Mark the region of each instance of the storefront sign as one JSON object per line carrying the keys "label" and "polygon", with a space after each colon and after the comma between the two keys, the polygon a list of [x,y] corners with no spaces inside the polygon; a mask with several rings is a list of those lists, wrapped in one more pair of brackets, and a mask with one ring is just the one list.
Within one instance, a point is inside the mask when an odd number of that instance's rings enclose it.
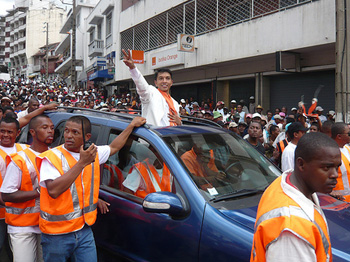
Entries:
{"label": "storefront sign", "polygon": [[156,53],[151,56],[151,59],[152,63],[151,68],[154,69],[165,67],[168,67],[181,64],[184,64],[184,53],[180,52],[175,48],[174,48],[172,49],[171,49]]}
{"label": "storefront sign", "polygon": [[178,34],[177,37],[177,49],[178,51],[189,52],[194,52],[195,48],[194,41],[194,37],[193,35],[183,34]]}
{"label": "storefront sign", "polygon": [[138,50],[131,50],[131,55],[133,60],[135,64],[144,64],[144,51]]}

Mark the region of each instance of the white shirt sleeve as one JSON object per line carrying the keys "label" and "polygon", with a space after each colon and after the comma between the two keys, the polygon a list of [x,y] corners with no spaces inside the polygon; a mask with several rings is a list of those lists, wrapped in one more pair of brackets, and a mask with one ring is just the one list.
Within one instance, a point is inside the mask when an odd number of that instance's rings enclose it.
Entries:
{"label": "white shirt sleeve", "polygon": [[133,80],[136,86],[136,89],[142,103],[149,103],[151,99],[151,91],[150,86],[145,79],[138,69],[135,66],[135,68],[130,70],[130,73]]}
{"label": "white shirt sleeve", "polygon": [[144,186],[142,186],[143,182],[143,180],[137,170],[134,168],[130,174],[128,174],[128,175],[122,184],[123,184],[123,186],[134,192],[136,192],[140,187],[140,189],[144,189]]}
{"label": "white shirt sleeve", "polygon": [[97,149],[98,147],[99,162],[100,164],[104,164],[108,159],[110,155],[110,147],[107,145],[103,146],[98,146]]}
{"label": "white shirt sleeve", "polygon": [[40,170],[40,186],[46,188],[46,184],[45,181],[48,180],[54,180],[59,177],[61,176],[58,170],[45,158],[42,161],[42,162]]}
{"label": "white shirt sleeve", "polygon": [[315,262],[317,261],[315,251],[312,247],[303,240],[298,237],[292,233],[288,231],[283,231],[279,237],[276,241],[270,244],[266,251],[266,262],[298,262],[302,261]]}
{"label": "white shirt sleeve", "polygon": [[1,186],[0,192],[5,193],[12,193],[17,192],[21,185],[22,172],[18,167],[17,165],[16,165],[11,161],[7,168],[6,173],[9,175],[5,175],[5,178]]}

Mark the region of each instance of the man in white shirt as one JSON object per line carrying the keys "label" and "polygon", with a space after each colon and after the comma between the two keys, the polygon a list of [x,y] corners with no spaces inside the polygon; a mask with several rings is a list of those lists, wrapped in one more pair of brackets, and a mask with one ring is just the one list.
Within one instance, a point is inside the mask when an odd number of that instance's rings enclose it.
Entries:
{"label": "man in white shirt", "polygon": [[[43,256],[45,261],[54,261],[55,258],[60,257],[66,260],[74,258],[77,261],[97,261],[96,248],[91,228],[96,219],[96,207],[99,207],[102,213],[109,212],[105,202],[98,200],[98,189],[100,182],[100,177],[99,164],[103,164],[108,160],[109,156],[113,155],[123,147],[135,127],[138,127],[146,123],[145,117],[135,117],[132,121],[109,145],[103,146],[97,146],[93,144],[85,150],[83,148],[84,142],[89,140],[91,136],[91,123],[85,116],[74,116],[67,120],[64,132],[64,137],[65,141],[64,145],[51,149],[41,154],[37,158],[37,165],[40,172],[40,185],[42,188],[40,198],[40,203],[41,215],[39,219],[39,225],[42,232],[42,240]],[[80,212],[71,212],[72,207]]]}
{"label": "man in white shirt", "polygon": [[339,149],[337,144],[326,135],[319,132],[307,133],[299,142],[295,152],[295,169],[285,172],[272,183],[265,191],[259,203],[251,256],[251,262],[265,261],[272,262],[293,262],[306,261],[310,262],[323,261],[332,261],[331,246],[327,222],[323,212],[319,204],[318,198],[315,192],[330,193],[337,183],[337,170],[341,164],[341,158]]}
{"label": "man in white shirt", "polygon": [[124,64],[129,67],[132,78],[136,85],[137,93],[139,94],[142,105],[142,116],[146,118],[148,124],[159,126],[181,125],[181,119],[179,115],[179,105],[170,95],[170,89],[173,84],[172,75],[171,71],[168,69],[159,69],[155,74],[155,78],[154,83],[156,87],[149,85],[142,75],[136,67],[133,61],[130,50],[126,51],[122,50],[124,54]]}
{"label": "man in white shirt", "polygon": [[295,122],[291,124],[290,124],[287,131],[288,135],[291,140],[283,151],[281,161],[281,168],[283,172],[288,171],[286,170],[294,169],[294,155],[297,144],[301,137],[305,134],[308,129],[303,126],[300,122]]}
{"label": "man in white shirt", "polygon": [[18,119],[19,119],[27,115],[37,109],[38,109],[40,104],[39,103],[38,99],[37,99],[34,97],[30,99],[28,104],[28,108],[26,110],[22,111],[17,114]]}
{"label": "man in white shirt", "polygon": [[[40,205],[39,203],[40,191],[38,179],[38,174],[36,170],[35,157],[48,149],[49,145],[53,142],[54,130],[54,126],[50,118],[45,115],[39,115],[32,119],[29,125],[29,131],[34,139],[31,147],[11,156],[7,155],[7,161],[10,161],[7,167],[6,174],[0,190],[2,195],[2,199],[7,202],[6,213],[5,215],[13,253],[14,261],[43,261],[41,245],[41,232],[39,228],[39,223]],[[30,179],[32,181],[31,186],[25,183]],[[18,209],[24,210],[19,214],[15,214]]]}
{"label": "man in white shirt", "polygon": [[350,142],[350,129],[348,125],[342,122],[337,122],[332,126],[331,131],[332,137],[338,145],[341,152],[342,164],[338,170],[338,176],[337,180],[338,182],[336,186],[331,194],[332,195],[337,198],[345,201],[350,203],[350,148],[348,145]]}

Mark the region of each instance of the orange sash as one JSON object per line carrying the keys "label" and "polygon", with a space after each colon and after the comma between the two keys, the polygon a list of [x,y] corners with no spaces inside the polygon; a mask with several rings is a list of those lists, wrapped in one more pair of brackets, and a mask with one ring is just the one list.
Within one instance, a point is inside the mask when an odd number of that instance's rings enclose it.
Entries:
{"label": "orange sash", "polygon": [[[167,93],[158,89],[158,90],[162,95],[166,101],[169,107],[169,114],[173,114],[177,115],[177,112],[174,106],[173,100],[172,99],[170,95],[170,94]],[[175,126],[178,125],[174,122],[168,121],[170,122],[170,126]]]}

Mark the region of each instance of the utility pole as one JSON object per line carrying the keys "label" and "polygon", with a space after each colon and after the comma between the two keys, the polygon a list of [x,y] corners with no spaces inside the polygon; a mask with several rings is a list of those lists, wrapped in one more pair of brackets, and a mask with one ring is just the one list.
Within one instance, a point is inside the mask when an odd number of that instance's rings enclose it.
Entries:
{"label": "utility pole", "polygon": [[49,69],[48,58],[49,54],[48,49],[48,39],[49,25],[47,21],[46,24],[46,79],[48,82],[49,76]]}
{"label": "utility pole", "polygon": [[336,64],[335,87],[335,109],[337,116],[336,121],[343,121],[348,124],[349,120],[349,114],[350,106],[349,108],[350,90],[349,82],[350,60],[350,41],[348,41],[347,28],[350,28],[350,19],[347,14],[347,10],[350,6],[350,0],[336,0]]}
{"label": "utility pole", "polygon": [[71,86],[73,89],[74,90],[76,86],[76,0],[73,0],[72,15],[72,37],[71,56]]}

